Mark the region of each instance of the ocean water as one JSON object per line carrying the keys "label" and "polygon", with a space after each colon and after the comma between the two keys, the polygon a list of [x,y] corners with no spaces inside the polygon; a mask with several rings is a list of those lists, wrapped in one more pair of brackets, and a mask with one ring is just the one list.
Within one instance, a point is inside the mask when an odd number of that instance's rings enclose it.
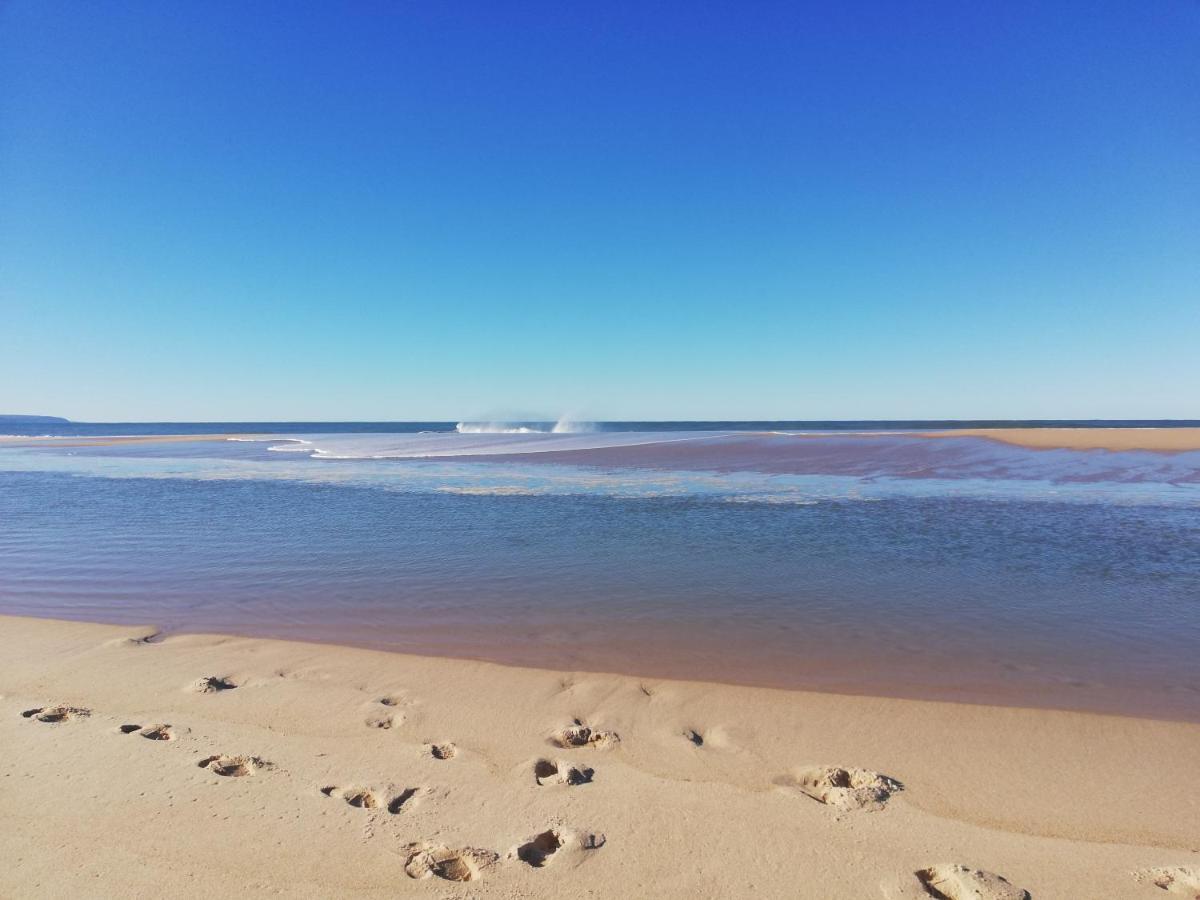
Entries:
{"label": "ocean water", "polygon": [[919,423],[391,423],[36,426],[0,443],[0,612],[328,641],[529,665],[849,692],[1087,709],[1200,721],[1200,454],[1025,449],[977,437],[929,438],[910,430]]}

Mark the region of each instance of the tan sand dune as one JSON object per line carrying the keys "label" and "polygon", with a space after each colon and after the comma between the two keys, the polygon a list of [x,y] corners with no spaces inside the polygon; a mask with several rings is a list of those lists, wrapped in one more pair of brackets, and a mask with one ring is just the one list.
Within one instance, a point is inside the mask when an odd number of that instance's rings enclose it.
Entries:
{"label": "tan sand dune", "polygon": [[1029,897],[1050,900],[1185,895],[1200,859],[1200,791],[1194,770],[1200,725],[1074,713],[803,693],[579,673],[569,674],[307,644],[196,634],[146,643],[144,629],[0,617],[0,897],[581,897],[731,898]]}

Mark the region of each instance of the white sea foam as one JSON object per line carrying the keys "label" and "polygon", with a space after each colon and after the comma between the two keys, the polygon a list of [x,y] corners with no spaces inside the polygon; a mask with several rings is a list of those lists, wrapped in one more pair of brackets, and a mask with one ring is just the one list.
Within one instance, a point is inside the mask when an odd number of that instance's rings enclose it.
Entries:
{"label": "white sea foam", "polygon": [[282,439],[285,441],[277,446],[270,446],[266,448],[268,451],[283,452],[309,452],[312,445],[312,441],[297,439]]}
{"label": "white sea foam", "polygon": [[296,438],[264,437],[227,437],[225,441],[237,442],[278,444],[282,446],[270,446],[265,449],[270,451],[289,452],[299,452],[306,451],[307,447],[311,445],[312,441]]}
{"label": "white sea foam", "polygon": [[545,433],[543,429],[537,429],[524,426],[514,426],[503,423],[473,423],[459,422],[456,426],[456,432],[460,434],[522,434]]}
{"label": "white sea foam", "polygon": [[455,431],[460,434],[537,434],[544,433],[561,434],[588,433],[596,430],[595,424],[591,423],[573,421],[565,417],[560,417],[554,424],[546,423],[550,427],[537,427],[539,423],[477,422],[458,422]]}

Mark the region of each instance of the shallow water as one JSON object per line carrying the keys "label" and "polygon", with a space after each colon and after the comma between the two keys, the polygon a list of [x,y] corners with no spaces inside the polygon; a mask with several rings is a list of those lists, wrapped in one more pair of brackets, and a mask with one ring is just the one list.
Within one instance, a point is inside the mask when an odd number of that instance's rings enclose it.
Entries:
{"label": "shallow water", "polygon": [[340,642],[514,663],[869,693],[1070,707],[1200,720],[1200,453],[1028,450],[978,438],[932,439],[905,433],[820,435],[707,429],[568,433],[330,433],[286,431],[286,440],[195,440],[125,444],[61,438],[0,446],[0,611]]}

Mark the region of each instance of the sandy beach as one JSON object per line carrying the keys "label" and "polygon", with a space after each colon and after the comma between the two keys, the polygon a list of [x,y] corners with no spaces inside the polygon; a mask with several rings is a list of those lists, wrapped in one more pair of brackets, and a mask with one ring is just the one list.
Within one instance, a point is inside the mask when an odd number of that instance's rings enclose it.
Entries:
{"label": "sandy beach", "polygon": [[0,900],[357,900],[1200,900],[1200,355],[1195,349],[1200,4],[474,4],[0,3]]}
{"label": "sandy beach", "polygon": [[957,437],[983,437],[1006,443],[1030,448],[1121,451],[1130,450],[1144,450],[1166,452],[1180,452],[1200,449],[1200,428],[1185,427],[1159,428],[1132,428],[1126,427],[1082,428],[1021,428],[965,429],[928,433],[927,436],[940,438]]}
{"label": "sandy beach", "polygon": [[535,670],[292,642],[200,635],[148,639],[153,630],[3,616],[0,620],[0,715],[3,755],[0,896],[126,896],[733,897],[1147,898],[1200,893],[1200,793],[1193,772],[1200,725],[1066,712],[857,697]]}

